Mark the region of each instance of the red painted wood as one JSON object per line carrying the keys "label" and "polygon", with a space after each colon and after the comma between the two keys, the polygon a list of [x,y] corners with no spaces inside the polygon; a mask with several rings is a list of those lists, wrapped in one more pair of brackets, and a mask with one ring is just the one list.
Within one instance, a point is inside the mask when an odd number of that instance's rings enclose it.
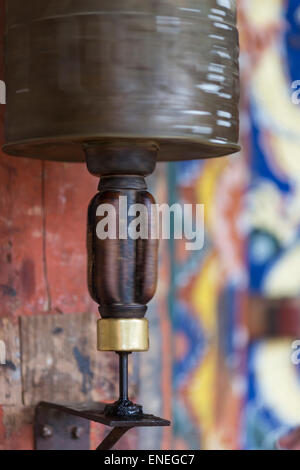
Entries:
{"label": "red painted wood", "polygon": [[28,410],[24,409],[23,410],[19,409],[17,410],[11,407],[6,407],[5,410],[0,407],[0,450],[32,450],[34,445],[33,428],[32,424],[33,416],[28,413]]}
{"label": "red painted wood", "polygon": [[[88,203],[97,190],[97,179],[88,174],[84,164],[43,163],[39,161],[6,156],[0,151],[0,317],[16,317],[30,315],[58,313],[79,313],[98,309],[91,300],[87,288],[86,261],[86,223]],[[15,409],[15,414],[11,414],[12,410],[0,406],[0,449],[33,449],[33,432],[30,418],[22,419],[25,411],[21,409]],[[4,0],[0,0],[0,79],[3,79],[3,38]],[[4,140],[4,118],[5,106],[0,104],[0,145]]]}
{"label": "red painted wood", "polygon": [[87,208],[90,200],[97,191],[98,180],[90,175],[87,170],[85,164],[60,164],[47,162],[42,165],[45,191],[46,256],[46,262],[49,302],[51,310],[66,313],[89,311],[94,308],[96,311],[96,306],[88,294],[87,287],[87,273],[86,232]]}

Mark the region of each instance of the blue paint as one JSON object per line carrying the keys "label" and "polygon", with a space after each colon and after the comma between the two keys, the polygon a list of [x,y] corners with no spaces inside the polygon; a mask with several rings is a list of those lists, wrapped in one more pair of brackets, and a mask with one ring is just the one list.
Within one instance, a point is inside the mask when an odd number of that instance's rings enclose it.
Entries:
{"label": "blue paint", "polygon": [[[278,241],[273,235],[265,231],[261,231],[255,230],[250,235],[248,239],[248,248],[247,252],[249,273],[249,277],[250,281],[249,290],[253,293],[259,292],[263,292],[263,285],[266,274],[271,269],[274,264],[278,259],[283,250],[282,249]],[[265,258],[259,262],[258,258],[255,254],[255,246],[263,239],[265,239],[269,246],[268,250],[265,250]]]}
{"label": "blue paint", "polygon": [[81,391],[86,395],[92,388],[92,383],[94,376],[93,372],[91,370],[90,361],[91,363],[90,358],[89,356],[85,356],[81,353],[77,347],[73,347],[73,354],[76,360],[78,368],[83,378]]}
{"label": "blue paint", "polygon": [[265,401],[265,397],[260,394],[260,384],[256,372],[257,357],[264,342],[256,342],[250,346],[248,354],[248,390],[246,404],[245,408],[246,412],[245,420],[246,434],[246,442],[245,447],[248,449],[269,449],[273,442],[273,436],[275,432],[283,428],[285,424],[281,422],[279,418],[276,414],[276,410],[271,409]]}
{"label": "blue paint", "polygon": [[4,296],[12,297],[13,298],[17,296],[17,292],[16,291],[13,287],[6,285],[0,285],[0,290]]}
{"label": "blue paint", "polygon": [[252,186],[256,184],[263,179],[272,181],[272,183],[276,185],[278,189],[284,193],[288,193],[291,189],[288,181],[282,181],[272,170],[268,164],[267,159],[261,144],[262,134],[257,121],[256,116],[256,111],[253,103],[249,111],[249,117],[251,126],[250,145],[250,159],[251,183]]}
{"label": "blue paint", "polygon": [[173,385],[175,389],[177,389],[184,385],[190,374],[194,369],[198,368],[206,348],[205,336],[199,320],[188,310],[187,306],[182,303],[184,302],[177,301],[175,306],[173,332],[186,336],[186,343],[188,347],[184,357],[174,361],[173,370]]}
{"label": "blue paint", "polygon": [[64,330],[62,329],[64,328],[58,327],[57,327],[53,329],[52,333],[53,335],[57,335],[62,334]]}
{"label": "blue paint", "polygon": [[12,361],[8,360],[7,360],[4,366],[5,367],[13,371],[16,371],[17,369],[15,365]]}
{"label": "blue paint", "polygon": [[289,0],[287,3],[286,12],[285,10],[286,30],[283,39],[283,44],[285,48],[286,58],[286,66],[290,81],[291,82],[298,80],[300,80],[300,5],[299,0]]}

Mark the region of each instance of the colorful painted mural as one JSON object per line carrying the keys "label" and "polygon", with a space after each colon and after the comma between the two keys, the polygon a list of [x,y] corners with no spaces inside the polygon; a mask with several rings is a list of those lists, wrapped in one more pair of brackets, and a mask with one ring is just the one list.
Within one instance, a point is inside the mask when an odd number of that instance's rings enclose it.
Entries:
{"label": "colorful painted mural", "polygon": [[299,306],[295,300],[300,294],[300,251],[299,247],[300,211],[299,174],[300,106],[293,103],[295,81],[300,79],[300,8],[298,0],[239,0],[242,86],[241,113],[241,155],[221,160],[172,164],[169,169],[170,201],[205,203],[205,249],[195,254],[186,252],[180,242],[173,242],[171,246],[172,287],[169,298],[175,355],[173,369],[173,388],[174,446],[180,448],[207,449],[274,448],[277,438],[300,423],[300,382],[299,367],[291,361],[293,341],[299,337]]}
{"label": "colorful painted mural", "polygon": [[[296,300],[300,293],[300,241],[299,145],[300,106],[295,99],[295,87],[300,75],[300,6],[297,0],[268,0],[263,2],[253,1],[241,2],[241,23],[245,30],[244,45],[248,44],[244,51],[247,73],[243,80],[248,94],[248,139],[250,184],[247,194],[246,210],[249,217],[248,253],[249,283],[249,296],[258,295],[262,306],[261,315],[266,317],[267,331],[259,338],[253,338],[249,345],[247,377],[248,391],[245,412],[246,448],[272,448],[279,436],[300,425],[300,387],[299,362],[293,359],[293,345],[299,334],[299,305]],[[254,315],[250,309],[249,315]]]}
{"label": "colorful painted mural", "polygon": [[247,345],[247,333],[243,319],[243,300],[247,282],[247,274],[244,259],[244,245],[242,213],[243,194],[247,181],[245,159],[237,157],[227,159],[201,162],[190,162],[171,165],[169,181],[171,203],[178,200],[185,203],[197,203],[205,205],[205,248],[198,252],[187,252],[182,241],[174,241],[171,248],[172,260],[172,280],[173,288],[170,292],[170,306],[172,326],[174,333],[174,346],[175,354],[173,370],[173,412],[175,423],[174,435],[175,446],[195,449],[230,448],[238,448],[241,444],[240,439],[242,427],[241,414],[246,385],[244,373],[245,367],[245,349]]}

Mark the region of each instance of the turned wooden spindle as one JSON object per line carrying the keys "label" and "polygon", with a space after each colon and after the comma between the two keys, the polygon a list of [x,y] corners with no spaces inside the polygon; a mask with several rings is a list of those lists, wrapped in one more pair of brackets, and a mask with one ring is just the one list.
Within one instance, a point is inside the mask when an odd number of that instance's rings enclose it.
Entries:
{"label": "turned wooden spindle", "polygon": [[[91,201],[88,212],[88,283],[91,296],[99,304],[99,311],[102,318],[98,323],[98,350],[103,351],[114,351],[120,354],[120,400],[106,409],[107,414],[119,415],[142,414],[142,408],[128,400],[128,353],[148,350],[149,346],[148,322],[145,318],[148,303],[156,293],[157,275],[158,240],[152,237],[152,215],[151,207],[155,202],[153,197],[147,190],[145,176],[153,171],[156,161],[157,147],[153,144],[136,145],[123,143],[109,145],[89,144],[85,149],[88,168],[92,174],[100,176],[99,192]],[[129,232],[129,227],[134,217],[128,213],[137,204],[147,209],[146,231],[143,239],[143,227],[137,227],[137,238],[132,238]],[[102,220],[101,233],[96,229]],[[111,207],[113,209],[110,215],[112,219],[107,218]]]}

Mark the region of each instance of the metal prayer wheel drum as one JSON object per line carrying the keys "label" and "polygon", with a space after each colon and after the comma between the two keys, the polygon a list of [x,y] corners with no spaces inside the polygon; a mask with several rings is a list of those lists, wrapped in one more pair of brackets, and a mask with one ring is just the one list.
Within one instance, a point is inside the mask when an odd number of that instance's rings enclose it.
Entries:
{"label": "metal prayer wheel drum", "polygon": [[159,146],[158,160],[178,160],[215,157],[238,151],[238,110],[239,90],[238,41],[235,0],[46,0],[7,0],[6,5],[6,72],[7,96],[5,153],[16,155],[62,161],[84,161],[83,144],[91,142],[111,143],[117,140],[136,143],[153,142]]}

